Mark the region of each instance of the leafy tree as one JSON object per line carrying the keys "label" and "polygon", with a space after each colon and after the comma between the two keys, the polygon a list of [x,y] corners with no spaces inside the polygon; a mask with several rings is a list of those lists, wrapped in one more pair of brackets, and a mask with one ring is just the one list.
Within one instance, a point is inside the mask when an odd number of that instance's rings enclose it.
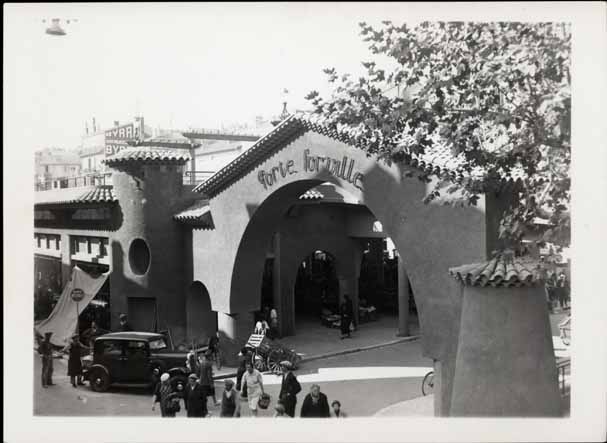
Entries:
{"label": "leafy tree", "polygon": [[[536,229],[535,217],[549,218],[550,225],[535,242],[541,247],[545,242],[561,247],[569,244],[570,220],[570,114],[571,110],[570,75],[571,34],[569,25],[557,23],[502,23],[426,22],[413,26],[397,26],[386,20],[378,29],[360,22],[361,35],[369,45],[373,60],[364,62],[365,75],[355,81],[349,74],[340,75],[332,68],[324,70],[332,87],[331,94],[323,98],[316,90],[305,96],[328,127],[348,134],[352,143],[388,162],[401,162],[411,156],[420,156],[437,145],[447,146],[461,161],[457,176],[440,172],[438,182],[426,201],[432,201],[443,193],[459,195],[457,203],[476,204],[480,194],[509,192],[514,197],[502,218],[499,230],[502,247],[524,253],[523,238]],[[434,172],[419,172],[420,179],[428,181]],[[504,186],[509,177],[518,178],[516,186]]]}

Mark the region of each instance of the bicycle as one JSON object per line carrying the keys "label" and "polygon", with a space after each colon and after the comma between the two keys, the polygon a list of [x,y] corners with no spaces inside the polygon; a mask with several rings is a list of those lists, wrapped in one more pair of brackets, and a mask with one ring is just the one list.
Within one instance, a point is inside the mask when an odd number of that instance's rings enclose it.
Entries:
{"label": "bicycle", "polygon": [[425,375],[423,380],[422,383],[422,394],[425,396],[430,394],[433,392],[434,384],[434,371],[430,371]]}

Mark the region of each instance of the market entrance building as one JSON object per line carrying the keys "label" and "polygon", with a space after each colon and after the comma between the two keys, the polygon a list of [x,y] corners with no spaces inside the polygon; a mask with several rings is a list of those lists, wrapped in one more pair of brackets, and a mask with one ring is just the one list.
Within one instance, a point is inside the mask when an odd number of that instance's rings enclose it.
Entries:
{"label": "market entrance building", "polygon": [[[218,329],[235,342],[242,342],[250,334],[254,311],[261,309],[259,296],[267,254],[272,252],[275,262],[275,301],[284,334],[294,333],[294,286],[298,267],[304,258],[316,250],[329,251],[336,259],[340,296],[351,294],[356,305],[362,251],[358,239],[372,237],[374,222],[379,221],[396,246],[415,296],[425,354],[437,361],[437,371],[451,372],[456,349],[460,306],[457,283],[448,275],[448,269],[459,264],[482,261],[492,246],[490,223],[483,201],[476,207],[450,207],[440,203],[424,204],[423,200],[434,184],[422,182],[412,175],[417,167],[440,169],[449,156],[423,160],[412,160],[413,164],[388,165],[378,161],[306,119],[295,116],[285,121],[246,152],[195,189],[209,201],[198,210],[210,219],[207,227],[192,230],[192,279],[202,282],[208,290],[213,310],[218,313]],[[357,217],[340,232],[331,232],[330,218],[318,223],[289,223],[292,216],[289,211],[306,192],[327,182],[342,190],[368,209],[368,215]]]}
{"label": "market entrance building", "polygon": [[[308,303],[302,289],[302,263],[323,253],[332,268],[317,295],[334,308],[349,294],[357,317],[362,299],[375,291],[361,284],[361,275],[384,274],[368,266],[368,261],[382,262],[383,242],[390,238],[398,254],[393,262],[397,276],[394,335],[408,335],[409,294],[413,294],[420,327],[423,353],[435,362],[435,415],[554,415],[554,405],[558,404],[558,385],[543,286],[524,266],[488,259],[497,246],[496,237],[502,199],[509,194],[481,196],[476,207],[446,205],[449,192],[428,204],[423,202],[438,181],[423,181],[416,174],[421,170],[456,180],[457,161],[446,148],[435,147],[422,157],[405,156],[398,164],[381,161],[349,143],[346,136],[330,131],[307,116],[292,115],[223,168],[197,186],[184,179],[184,168],[190,157],[186,151],[154,146],[133,146],[106,159],[112,184],[36,192],[35,255],[53,260],[53,268],[38,258],[37,279],[68,282],[72,265],[87,261],[109,272],[108,285],[101,296],[110,329],[115,329],[120,314],[126,312],[136,330],[167,331],[175,346],[183,349],[201,344],[218,332],[229,365],[254,329],[256,313],[270,303],[277,312],[281,336],[298,334],[298,315],[306,315],[297,303]],[[508,390],[513,383],[524,387],[524,394]],[[455,279],[448,271],[469,262],[478,264],[458,268]],[[498,329],[507,318],[514,319],[506,328]],[[486,382],[482,390],[472,389],[481,380]],[[511,365],[498,365],[506,357]],[[509,394],[511,403],[502,401]]]}

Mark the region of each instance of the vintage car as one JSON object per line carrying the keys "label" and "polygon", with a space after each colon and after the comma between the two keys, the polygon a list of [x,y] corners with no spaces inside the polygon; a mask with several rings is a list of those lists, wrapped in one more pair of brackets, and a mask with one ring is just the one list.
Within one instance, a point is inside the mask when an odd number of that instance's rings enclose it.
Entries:
{"label": "vintage car", "polygon": [[[174,389],[180,391],[185,387],[189,372],[186,367],[186,352],[172,350],[167,343],[167,339],[163,334],[144,332],[114,332],[97,337],[94,341],[91,354],[83,359],[83,372],[85,380],[89,380],[92,390],[99,392],[106,391],[110,385],[132,385],[154,387],[158,381],[162,373],[167,372],[171,377],[170,381]],[[205,348],[200,348],[197,352],[204,352]]]}

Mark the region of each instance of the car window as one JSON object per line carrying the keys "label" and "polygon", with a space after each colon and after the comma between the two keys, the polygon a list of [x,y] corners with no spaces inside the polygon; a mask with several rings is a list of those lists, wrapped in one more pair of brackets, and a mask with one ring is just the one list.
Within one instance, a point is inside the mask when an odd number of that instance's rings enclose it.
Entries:
{"label": "car window", "polygon": [[117,341],[113,341],[105,340],[101,342],[101,350],[103,354],[110,355],[121,355],[123,351],[123,349],[122,342]]}
{"label": "car window", "polygon": [[143,356],[147,355],[146,347],[146,343],[141,341],[129,341],[127,344],[127,352],[129,356],[134,357],[139,356]]}
{"label": "car window", "polygon": [[167,347],[166,341],[162,338],[158,338],[160,339],[153,340],[149,342],[150,351],[151,350],[157,350],[166,349]]}

